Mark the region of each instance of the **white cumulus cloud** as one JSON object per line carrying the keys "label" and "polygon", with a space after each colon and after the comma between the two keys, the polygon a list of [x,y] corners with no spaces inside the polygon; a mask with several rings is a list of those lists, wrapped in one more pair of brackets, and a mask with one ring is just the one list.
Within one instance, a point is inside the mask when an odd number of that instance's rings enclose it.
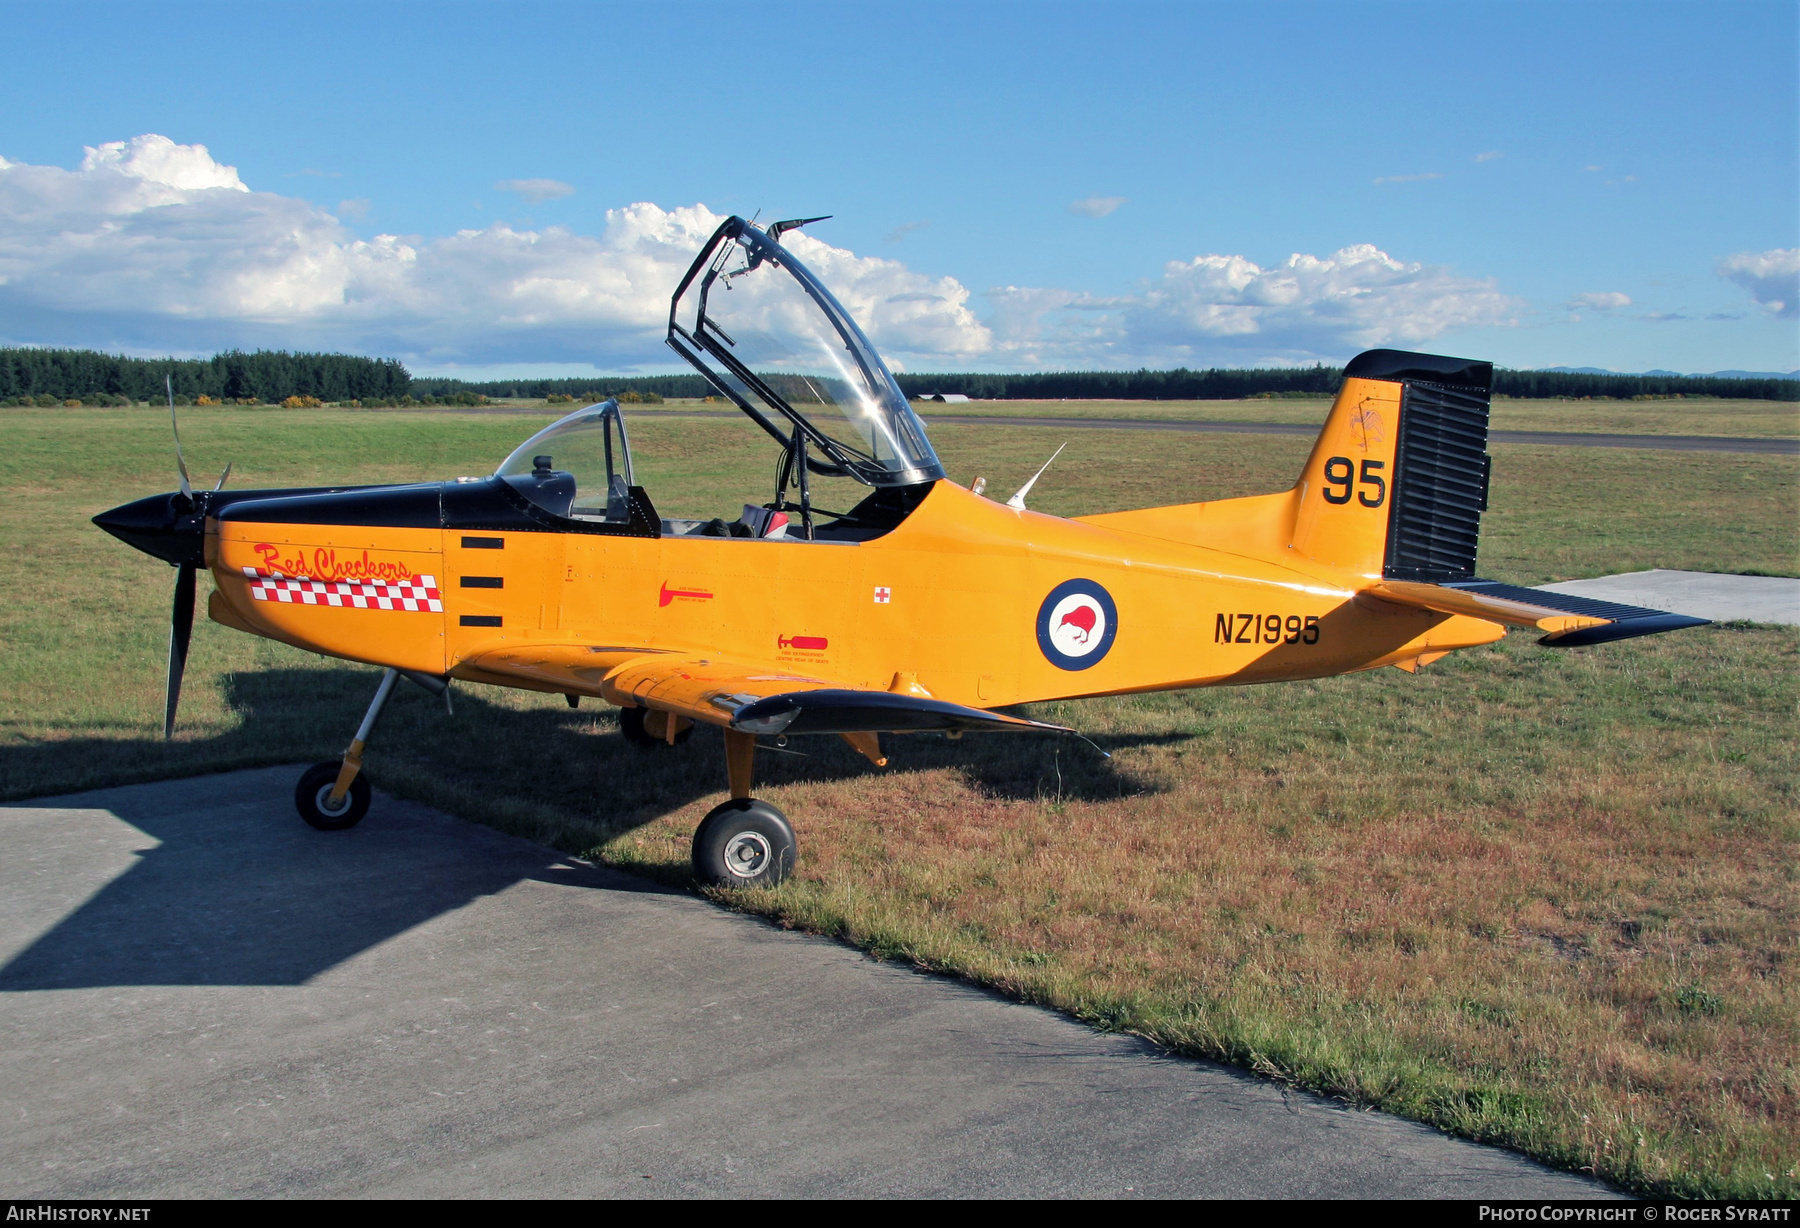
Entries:
{"label": "white cumulus cloud", "polygon": [[[566,228],[518,229],[499,223],[434,239],[385,235],[360,241],[330,213],[304,200],[251,190],[201,147],[147,136],[92,149],[77,170],[0,161],[0,341],[131,349],[209,351],[233,345],[341,349],[435,363],[590,361],[621,368],[677,362],[662,344],[671,290],[722,218],[699,204],[667,210],[645,202],[607,211],[601,233],[587,236]],[[861,257],[800,234],[787,242],[825,277],[883,348],[900,355],[968,355],[986,347],[987,333],[967,307],[968,291],[953,279],[917,275],[898,262]]]}
{"label": "white cumulus cloud", "polygon": [[1573,310],[1585,310],[1606,311],[1623,309],[1632,305],[1632,299],[1622,292],[1588,292],[1575,295],[1566,305]]}
{"label": "white cumulus cloud", "polygon": [[1764,310],[1783,318],[1800,317],[1800,247],[1736,254],[1721,262],[1717,270],[1718,274],[1744,287]]}
{"label": "white cumulus cloud", "polygon": [[82,172],[110,170],[132,179],[185,191],[220,188],[242,191],[250,190],[241,181],[235,167],[222,165],[212,159],[204,145],[181,145],[164,136],[146,133],[128,142],[112,142],[85,149]]}
{"label": "white cumulus cloud", "polygon": [[[148,135],[91,149],[76,170],[0,161],[0,342],[84,346],[142,352],[211,352],[231,346],[324,349],[397,356],[418,367],[590,363],[603,370],[672,369],[679,363],[663,344],[670,292],[722,218],[701,204],[667,208],[646,201],[608,210],[597,233],[496,224],[439,237],[383,235],[361,240],[332,213],[305,200],[252,189],[202,147]],[[1133,292],[1106,299],[1059,287],[1004,287],[976,297],[955,277],[923,274],[896,260],[860,255],[799,231],[784,242],[827,283],[895,365],[920,370],[1338,361],[1374,345],[1418,346],[1454,328],[1509,323],[1523,307],[1490,282],[1399,260],[1367,244],[1323,256],[1297,255],[1266,269],[1243,255],[1208,254],[1172,263]],[[362,200],[340,202],[339,215],[356,216]]]}
{"label": "white cumulus cloud", "polygon": [[1444,269],[1395,260],[1370,244],[1349,246],[1324,258],[1300,253],[1267,270],[1242,255],[1209,254],[1167,264],[1162,275],[1132,295],[1109,299],[1011,287],[990,293],[997,305],[994,321],[997,344],[1013,352],[1033,356],[1060,349],[1069,359],[1101,365],[1293,362],[1342,359],[1370,346],[1418,346],[1454,328],[1511,323],[1525,304],[1501,293],[1491,281],[1470,279]]}
{"label": "white cumulus cloud", "polygon": [[516,193],[529,202],[535,204],[550,200],[562,199],[575,195],[575,188],[567,183],[547,178],[502,180],[494,185],[496,190]]}
{"label": "white cumulus cloud", "polygon": [[1071,203],[1068,207],[1068,211],[1076,215],[1091,218],[1102,218],[1108,216],[1127,202],[1127,198],[1115,196],[1111,197],[1091,196]]}

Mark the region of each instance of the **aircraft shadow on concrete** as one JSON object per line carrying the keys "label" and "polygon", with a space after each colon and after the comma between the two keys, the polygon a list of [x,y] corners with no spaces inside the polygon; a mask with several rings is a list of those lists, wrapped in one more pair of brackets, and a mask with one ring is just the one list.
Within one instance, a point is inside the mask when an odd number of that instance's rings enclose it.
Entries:
{"label": "aircraft shadow on concrete", "polygon": [[[130,985],[293,985],[418,925],[530,879],[605,890],[662,890],[646,880],[572,862],[552,851],[473,824],[451,824],[420,806],[378,800],[367,818],[350,832],[320,833],[303,824],[291,806],[292,772],[266,774],[271,796],[218,795],[217,804],[171,804],[163,791],[127,789],[97,802],[159,843],[0,969],[0,992]],[[644,749],[625,744],[610,706],[512,708],[460,687],[454,717],[421,691],[402,692],[390,705],[367,756],[371,778],[381,788],[383,764],[427,768],[446,784],[476,786],[474,798],[516,794],[592,820],[598,833],[628,830],[724,788],[723,739],[703,729],[685,747]],[[336,756],[323,749],[352,731],[377,675],[370,671],[336,668],[233,675],[224,681],[226,701],[243,718],[239,728],[215,738],[165,744],[159,739],[93,739],[0,750],[0,776],[10,780],[50,766],[31,757],[88,763],[87,778],[116,764],[119,778],[164,776],[188,763],[196,772]],[[953,768],[981,793],[1004,798],[1108,799],[1155,789],[1076,741],[1027,735],[971,736],[953,742],[933,735],[890,740],[891,771]],[[759,754],[759,785],[876,776],[877,770],[835,738],[795,739],[799,755]],[[1180,734],[1098,738],[1108,748],[1178,739]]]}

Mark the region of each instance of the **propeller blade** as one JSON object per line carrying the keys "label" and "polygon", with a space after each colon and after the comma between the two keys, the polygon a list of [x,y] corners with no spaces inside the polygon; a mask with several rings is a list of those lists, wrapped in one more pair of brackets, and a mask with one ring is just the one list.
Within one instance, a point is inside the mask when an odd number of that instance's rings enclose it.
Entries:
{"label": "propeller blade", "polygon": [[227,465],[223,471],[217,483],[213,489],[215,492],[222,489],[226,482],[230,474],[232,467],[232,462],[228,461]]}
{"label": "propeller blade", "polygon": [[195,605],[197,565],[183,562],[179,565],[173,603],[166,694],[165,739],[172,737],[184,670],[191,640]]}
{"label": "propeller blade", "polygon": [[179,438],[178,426],[172,392],[172,376],[165,374],[165,384],[177,457],[181,493],[191,499],[192,489]]}

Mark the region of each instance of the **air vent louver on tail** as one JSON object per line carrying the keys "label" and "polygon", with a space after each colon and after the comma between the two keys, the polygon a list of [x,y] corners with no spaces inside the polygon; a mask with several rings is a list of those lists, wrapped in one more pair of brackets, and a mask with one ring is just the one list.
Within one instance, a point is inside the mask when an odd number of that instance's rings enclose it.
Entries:
{"label": "air vent louver on tail", "polygon": [[1397,474],[1390,516],[1383,576],[1389,579],[1435,583],[1471,579],[1474,573],[1481,514],[1485,509],[1489,466],[1486,450],[1489,410],[1488,390],[1409,380],[1404,385],[1396,461]]}

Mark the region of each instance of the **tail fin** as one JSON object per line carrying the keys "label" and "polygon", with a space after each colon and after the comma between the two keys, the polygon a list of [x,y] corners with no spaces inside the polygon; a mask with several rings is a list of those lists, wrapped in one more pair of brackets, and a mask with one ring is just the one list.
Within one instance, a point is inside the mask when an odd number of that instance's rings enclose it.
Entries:
{"label": "tail fin", "polygon": [[1346,366],[1344,382],[1295,489],[1294,549],[1318,561],[1371,578],[1439,583],[1473,578],[1481,515],[1486,508],[1490,465],[1486,450],[1492,366],[1483,362],[1390,350],[1372,350],[1359,355]]}

